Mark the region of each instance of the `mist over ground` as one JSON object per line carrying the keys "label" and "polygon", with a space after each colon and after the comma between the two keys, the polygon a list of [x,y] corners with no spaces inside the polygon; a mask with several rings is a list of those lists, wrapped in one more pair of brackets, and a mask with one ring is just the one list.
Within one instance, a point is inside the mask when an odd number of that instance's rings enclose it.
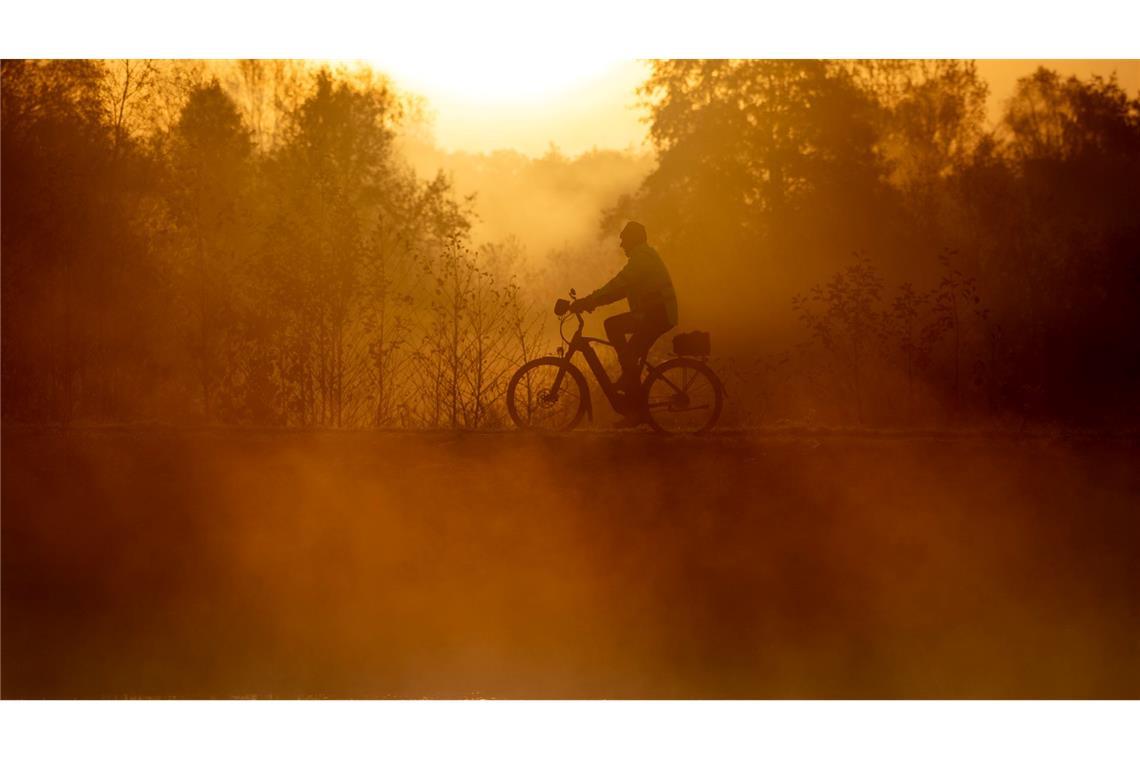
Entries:
{"label": "mist over ground", "polygon": [[3,695],[7,698],[165,697],[806,698],[1137,698],[1140,681],[1135,580],[1140,573],[1137,444],[1131,439],[741,435],[661,439],[627,433],[553,436],[245,431],[41,431],[6,427],[3,432]]}

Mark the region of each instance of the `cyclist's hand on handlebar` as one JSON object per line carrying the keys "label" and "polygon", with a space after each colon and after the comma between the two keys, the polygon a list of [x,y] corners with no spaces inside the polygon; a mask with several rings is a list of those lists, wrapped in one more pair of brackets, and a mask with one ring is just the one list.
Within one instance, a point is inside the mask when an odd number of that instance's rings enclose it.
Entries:
{"label": "cyclist's hand on handlebar", "polygon": [[569,307],[571,312],[576,313],[580,313],[584,311],[592,311],[588,302],[587,299],[578,299],[580,300],[573,301]]}

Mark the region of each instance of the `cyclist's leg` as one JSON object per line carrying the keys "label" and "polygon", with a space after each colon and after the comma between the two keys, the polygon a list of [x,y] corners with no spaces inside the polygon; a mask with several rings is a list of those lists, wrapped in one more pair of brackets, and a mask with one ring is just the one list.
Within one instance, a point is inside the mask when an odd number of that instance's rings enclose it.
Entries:
{"label": "cyclist's leg", "polygon": [[630,339],[628,346],[628,352],[630,367],[623,372],[626,378],[628,393],[638,389],[640,381],[641,368],[647,358],[649,352],[656,340],[673,327],[662,309],[658,314],[656,310],[644,315]]}
{"label": "cyclist's leg", "polygon": [[[622,371],[622,378],[625,378],[630,361],[628,357],[630,352],[630,346],[626,336],[636,334],[640,324],[639,316],[631,312],[627,312],[609,318],[604,321],[604,329],[608,339],[617,352]],[[623,384],[619,379],[619,385]]]}

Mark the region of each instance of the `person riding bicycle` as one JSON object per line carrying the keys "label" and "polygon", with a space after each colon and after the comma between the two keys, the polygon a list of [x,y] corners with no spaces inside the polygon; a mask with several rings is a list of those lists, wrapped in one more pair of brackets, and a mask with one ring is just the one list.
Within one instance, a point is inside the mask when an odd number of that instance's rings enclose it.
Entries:
{"label": "person riding bicycle", "polygon": [[[606,319],[604,327],[607,337],[617,351],[621,366],[621,374],[616,384],[626,399],[633,399],[638,391],[642,364],[655,341],[679,322],[677,300],[670,276],[660,256],[655,249],[648,245],[646,227],[632,220],[620,232],[620,245],[629,260],[619,273],[603,286],[571,304],[571,311],[588,311],[626,298],[629,303],[629,311]],[[637,425],[640,421],[634,412],[627,412],[622,425]]]}

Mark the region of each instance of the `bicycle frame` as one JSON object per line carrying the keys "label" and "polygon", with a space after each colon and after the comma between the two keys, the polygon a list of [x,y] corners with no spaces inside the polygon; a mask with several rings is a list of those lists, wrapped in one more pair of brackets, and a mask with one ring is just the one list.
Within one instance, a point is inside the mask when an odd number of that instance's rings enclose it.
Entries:
{"label": "bicycle frame", "polygon": [[[568,343],[568,349],[562,358],[569,364],[576,353],[582,353],[589,367],[611,406],[616,410],[620,408],[621,400],[618,395],[619,388],[610,378],[597,354],[591,344],[595,343],[613,347],[611,342],[598,338],[583,336],[584,320],[579,312],[573,312],[579,324],[577,329]],[[552,390],[554,394],[558,392],[565,373],[564,369],[557,374]],[[653,366],[646,359],[642,365],[647,369],[652,370]]]}

